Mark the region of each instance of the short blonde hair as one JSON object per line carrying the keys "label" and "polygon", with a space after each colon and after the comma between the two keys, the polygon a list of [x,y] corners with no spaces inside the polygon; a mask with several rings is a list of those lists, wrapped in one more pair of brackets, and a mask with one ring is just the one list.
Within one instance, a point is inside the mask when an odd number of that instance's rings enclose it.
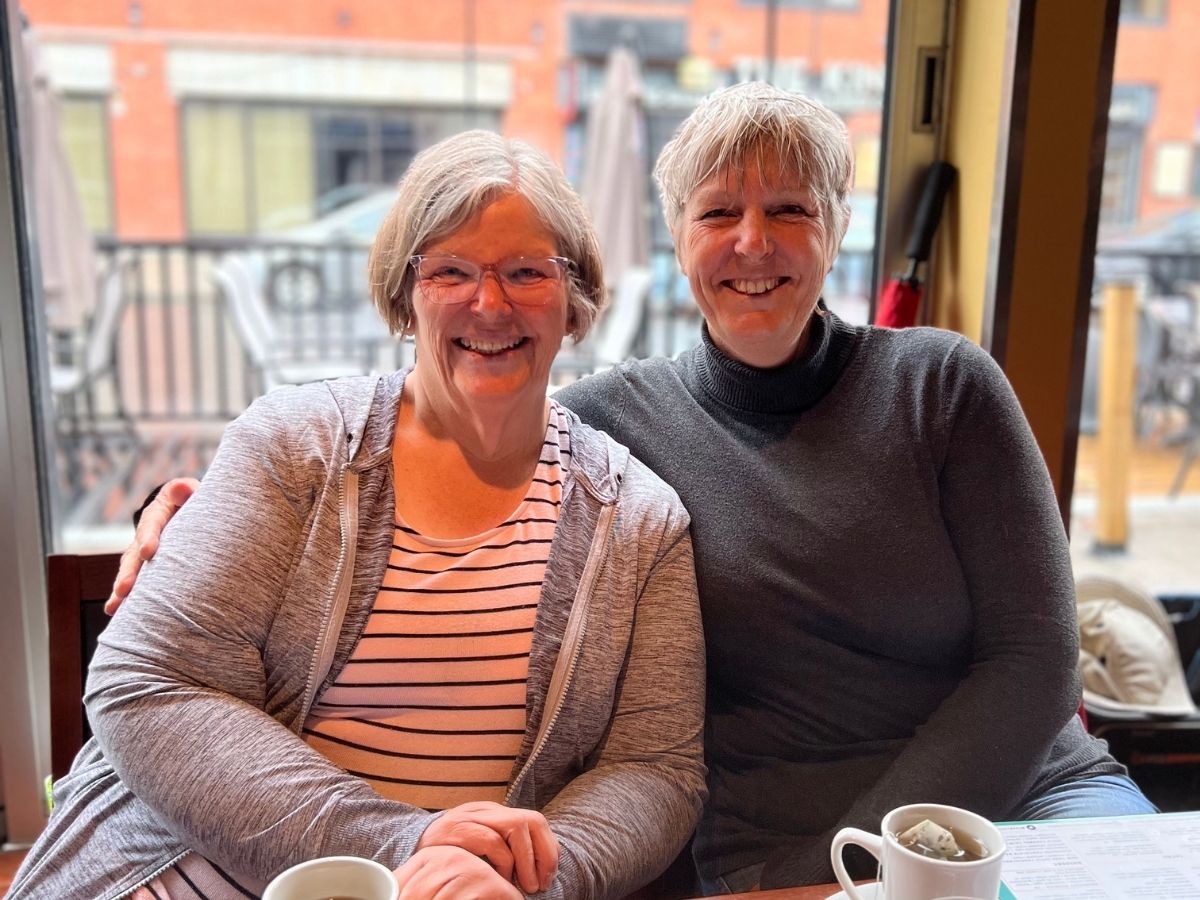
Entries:
{"label": "short blonde hair", "polygon": [[454,135],[418,153],[399,183],[397,199],[381,225],[371,249],[368,264],[368,277],[373,300],[392,333],[410,333],[415,323],[412,295],[415,279],[409,260],[433,241],[451,234],[503,194],[516,193],[528,200],[557,243],[557,252],[572,261],[568,283],[568,331],[578,343],[587,333],[607,302],[599,244],[583,203],[554,162],[530,145],[477,129]]}
{"label": "short blonde hair", "polygon": [[854,158],[846,125],[837,115],[816,100],[782,90],[762,82],[746,82],[719,90],[704,99],[682,124],[660,154],[654,170],[668,227],[674,236],[691,191],[715,173],[727,169],[742,171],[749,159],[775,158],[782,167],[793,167],[813,193],[826,228],[831,260],[836,253],[849,223],[850,209],[848,197],[853,180]]}

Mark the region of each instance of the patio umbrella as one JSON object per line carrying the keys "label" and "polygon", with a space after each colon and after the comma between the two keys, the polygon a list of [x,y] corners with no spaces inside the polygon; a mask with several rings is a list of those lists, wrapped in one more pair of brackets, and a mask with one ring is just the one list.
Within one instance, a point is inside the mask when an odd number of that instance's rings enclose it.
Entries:
{"label": "patio umbrella", "polygon": [[607,282],[615,287],[628,270],[648,266],[650,237],[646,211],[647,172],[644,123],[641,105],[641,82],[637,57],[628,47],[618,46],[609,53],[603,88],[590,106],[585,137],[585,153],[581,184],[581,194],[590,211],[600,241]]}
{"label": "patio umbrella", "polygon": [[80,330],[95,306],[97,269],[93,241],[63,141],[61,107],[50,81],[45,59],[30,28],[24,28],[23,39],[28,89],[22,108],[28,119],[23,129],[22,158],[28,168],[27,178],[36,231],[33,236],[41,269],[44,302],[48,326],[54,331]]}

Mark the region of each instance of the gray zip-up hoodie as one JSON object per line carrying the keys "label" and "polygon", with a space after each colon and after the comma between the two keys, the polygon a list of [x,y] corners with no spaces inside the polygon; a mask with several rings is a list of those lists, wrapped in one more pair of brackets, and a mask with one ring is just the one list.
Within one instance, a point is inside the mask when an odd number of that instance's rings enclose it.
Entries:
{"label": "gray zip-up hoodie", "polygon": [[[408,858],[434,814],[380,797],[367,784],[336,767],[296,737],[317,694],[335,678],[356,644],[381,583],[393,537],[392,438],[405,372],[379,378],[354,378],[271,392],[230,425],[201,489],[171,522],[158,553],[107,630],[91,666],[85,703],[96,735],[55,788],[56,811],[17,875],[9,898],[115,898],[125,896],[194,849],[234,874],[264,881],[299,861],[335,854],[363,855],[395,868]],[[702,749],[704,659],[687,514],[673,491],[611,439],[570,416],[571,461],[564,476],[563,502],[541,594],[530,658],[526,733],[510,778],[507,804],[543,810],[562,846],[557,878],[546,897],[619,897],[655,876],[677,854],[696,824],[705,795]]]}

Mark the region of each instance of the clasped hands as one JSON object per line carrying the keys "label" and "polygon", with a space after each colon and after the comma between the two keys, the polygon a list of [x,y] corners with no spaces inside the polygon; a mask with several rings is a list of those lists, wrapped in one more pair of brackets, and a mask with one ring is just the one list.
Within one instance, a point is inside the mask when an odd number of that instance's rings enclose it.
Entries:
{"label": "clasped hands", "polygon": [[448,810],[430,824],[417,844],[417,850],[405,864],[395,870],[402,900],[469,897],[481,900],[520,900],[523,894],[533,894],[548,889],[556,874],[559,849],[558,843],[543,815],[536,811],[506,807],[496,803],[482,801],[463,804]]}

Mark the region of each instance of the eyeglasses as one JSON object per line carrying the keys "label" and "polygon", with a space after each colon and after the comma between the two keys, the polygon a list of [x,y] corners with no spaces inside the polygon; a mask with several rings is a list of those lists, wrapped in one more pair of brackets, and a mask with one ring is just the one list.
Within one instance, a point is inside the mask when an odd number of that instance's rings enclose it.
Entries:
{"label": "eyeglasses", "polygon": [[566,257],[514,257],[490,264],[480,264],[452,255],[413,255],[410,260],[421,286],[423,295],[431,302],[439,304],[453,304],[466,302],[474,298],[481,284],[484,272],[491,271],[495,274],[506,297],[513,303],[531,306],[541,306],[554,302],[559,295],[559,289],[572,263]]}

